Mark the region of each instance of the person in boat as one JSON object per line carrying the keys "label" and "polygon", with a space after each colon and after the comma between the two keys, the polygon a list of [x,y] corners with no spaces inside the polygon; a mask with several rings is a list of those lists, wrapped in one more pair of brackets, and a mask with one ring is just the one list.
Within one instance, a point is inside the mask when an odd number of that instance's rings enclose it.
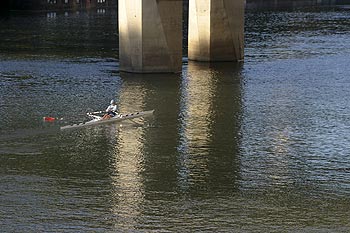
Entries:
{"label": "person in boat", "polygon": [[101,118],[104,120],[109,119],[117,115],[118,114],[116,110],[117,110],[117,106],[115,100],[111,100],[110,104],[105,111],[107,113]]}

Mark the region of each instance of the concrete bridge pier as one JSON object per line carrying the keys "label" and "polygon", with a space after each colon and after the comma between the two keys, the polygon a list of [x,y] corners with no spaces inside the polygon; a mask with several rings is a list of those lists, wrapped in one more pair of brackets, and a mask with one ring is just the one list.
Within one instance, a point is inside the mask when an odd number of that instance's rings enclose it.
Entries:
{"label": "concrete bridge pier", "polygon": [[244,56],[244,0],[189,0],[189,33],[188,56],[190,60],[205,61],[238,61],[243,60]]}
{"label": "concrete bridge pier", "polygon": [[119,0],[119,58],[121,71],[143,73],[172,72],[181,72],[182,68],[182,11],[183,9],[182,0]]}

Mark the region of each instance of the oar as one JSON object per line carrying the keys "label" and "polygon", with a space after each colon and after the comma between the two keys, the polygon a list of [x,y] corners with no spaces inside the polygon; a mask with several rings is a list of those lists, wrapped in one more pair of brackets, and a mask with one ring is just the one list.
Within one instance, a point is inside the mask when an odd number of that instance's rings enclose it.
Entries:
{"label": "oar", "polygon": [[97,111],[95,112],[88,112],[87,115],[95,114],[99,114],[105,112],[103,111]]}
{"label": "oar", "polygon": [[59,118],[55,117],[45,116],[44,118],[43,116],[43,121],[46,122],[53,122],[57,120],[63,120],[63,118]]}
{"label": "oar", "polygon": [[[54,122],[59,120],[63,120],[63,118],[53,117],[49,116],[45,116],[44,118],[43,116],[43,121],[46,122]],[[91,112],[87,113],[87,115],[98,114],[105,112],[103,111],[97,111],[95,112]]]}

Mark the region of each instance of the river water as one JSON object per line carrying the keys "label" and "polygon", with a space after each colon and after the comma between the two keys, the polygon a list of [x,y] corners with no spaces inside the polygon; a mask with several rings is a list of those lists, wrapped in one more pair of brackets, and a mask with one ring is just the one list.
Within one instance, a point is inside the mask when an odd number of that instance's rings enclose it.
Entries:
{"label": "river water", "polygon": [[[244,64],[225,63],[205,64],[184,60],[182,74],[139,75],[120,73],[118,67],[117,13],[114,9],[79,11],[32,13],[14,13],[0,18],[0,228],[2,232],[217,232],[306,232],[350,232],[350,65],[350,10],[335,8],[246,12],[246,47]],[[156,109],[152,117],[133,123],[85,128],[61,132],[58,126],[87,120],[86,111],[105,109],[111,98],[117,99],[120,112]],[[62,121],[51,123],[42,122],[42,116],[63,117]]]}

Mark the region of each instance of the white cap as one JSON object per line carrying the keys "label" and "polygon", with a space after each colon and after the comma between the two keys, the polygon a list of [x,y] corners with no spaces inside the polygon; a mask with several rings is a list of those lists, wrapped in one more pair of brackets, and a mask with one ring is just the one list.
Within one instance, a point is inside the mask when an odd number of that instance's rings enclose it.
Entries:
{"label": "white cap", "polygon": [[115,100],[111,100],[110,103],[111,104],[115,104]]}

